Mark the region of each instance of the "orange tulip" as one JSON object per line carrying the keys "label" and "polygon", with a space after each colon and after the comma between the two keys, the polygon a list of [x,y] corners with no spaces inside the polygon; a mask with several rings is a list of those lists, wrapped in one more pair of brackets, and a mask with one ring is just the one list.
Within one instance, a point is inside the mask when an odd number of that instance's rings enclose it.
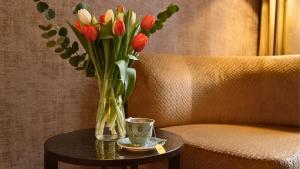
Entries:
{"label": "orange tulip", "polygon": [[89,25],[86,25],[81,28],[83,29],[81,29],[83,34],[88,41],[92,41],[92,42],[96,41],[98,34],[98,33],[97,29],[93,26]]}
{"label": "orange tulip", "polygon": [[136,35],[133,39],[131,44],[133,48],[136,52],[141,52],[144,48],[148,42],[148,37],[142,33],[140,33]]}
{"label": "orange tulip", "polygon": [[145,30],[146,30],[146,31],[151,29],[155,23],[155,18],[151,15],[146,15],[143,19],[141,23],[141,28]]}

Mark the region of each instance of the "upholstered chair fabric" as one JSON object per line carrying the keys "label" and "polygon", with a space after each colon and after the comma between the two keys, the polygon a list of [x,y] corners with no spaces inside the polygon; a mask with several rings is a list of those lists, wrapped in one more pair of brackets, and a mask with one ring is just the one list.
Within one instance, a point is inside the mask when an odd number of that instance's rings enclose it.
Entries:
{"label": "upholstered chair fabric", "polygon": [[289,56],[259,57],[255,56],[251,57],[195,57],[191,56],[151,55],[143,55],[135,66],[137,69],[137,82],[135,91],[129,101],[129,116],[149,117],[155,119],[157,127],[198,123],[220,123],[243,124],[256,124],[281,125],[299,127],[300,112],[300,94],[299,90],[300,80],[300,56]]}
{"label": "upholstered chair fabric", "polygon": [[185,146],[182,155],[182,169],[300,169],[300,135],[299,128],[267,126],[254,126],[232,125],[210,124],[196,124],[194,125],[188,125],[168,127],[164,129],[182,136],[185,142]]}
{"label": "upholstered chair fabric", "polygon": [[[230,57],[206,57],[163,55],[143,55],[135,66],[138,72],[136,88],[129,102],[129,116],[155,118],[156,126],[179,135],[183,138],[185,145],[181,158],[181,168],[186,169],[300,169],[300,163],[300,109],[300,56]],[[142,169],[165,169],[167,165],[165,161],[156,164],[144,165]]]}

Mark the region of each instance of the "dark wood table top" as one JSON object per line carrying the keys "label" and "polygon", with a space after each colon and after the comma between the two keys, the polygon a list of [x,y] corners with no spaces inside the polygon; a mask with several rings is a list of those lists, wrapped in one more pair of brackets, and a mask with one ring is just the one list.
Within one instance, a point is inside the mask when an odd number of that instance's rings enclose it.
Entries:
{"label": "dark wood table top", "polygon": [[164,147],[167,153],[160,154],[155,150],[147,152],[130,152],[119,148],[116,141],[112,141],[106,142],[96,140],[94,133],[94,129],[86,129],[84,130],[80,130],[68,133],[63,133],[48,139],[45,143],[44,147],[45,153],[53,157],[59,161],[75,164],[83,165],[100,166],[115,166],[135,164],[142,164],[171,158],[179,154],[183,147],[183,140],[178,136],[172,133],[166,131],[160,130],[156,130],[156,134],[158,138],[168,139]]}

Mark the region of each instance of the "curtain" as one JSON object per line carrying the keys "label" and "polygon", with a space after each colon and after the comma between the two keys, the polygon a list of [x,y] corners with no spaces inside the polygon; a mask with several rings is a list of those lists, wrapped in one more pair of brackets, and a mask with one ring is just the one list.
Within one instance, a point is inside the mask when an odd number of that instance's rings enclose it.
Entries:
{"label": "curtain", "polygon": [[263,0],[262,3],[261,17],[260,32],[259,55],[273,55],[296,54],[300,54],[300,0]]}

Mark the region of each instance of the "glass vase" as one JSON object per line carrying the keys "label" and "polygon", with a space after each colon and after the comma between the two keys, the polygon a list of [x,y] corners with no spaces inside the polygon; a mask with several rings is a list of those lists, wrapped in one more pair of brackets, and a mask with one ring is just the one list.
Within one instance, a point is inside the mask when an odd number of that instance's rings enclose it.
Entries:
{"label": "glass vase", "polygon": [[100,93],[98,106],[96,120],[95,135],[98,140],[107,141],[125,137],[126,133],[125,126],[125,114],[122,94],[121,94],[124,89],[122,81],[117,79],[106,79],[102,80],[98,80],[99,90]]}

